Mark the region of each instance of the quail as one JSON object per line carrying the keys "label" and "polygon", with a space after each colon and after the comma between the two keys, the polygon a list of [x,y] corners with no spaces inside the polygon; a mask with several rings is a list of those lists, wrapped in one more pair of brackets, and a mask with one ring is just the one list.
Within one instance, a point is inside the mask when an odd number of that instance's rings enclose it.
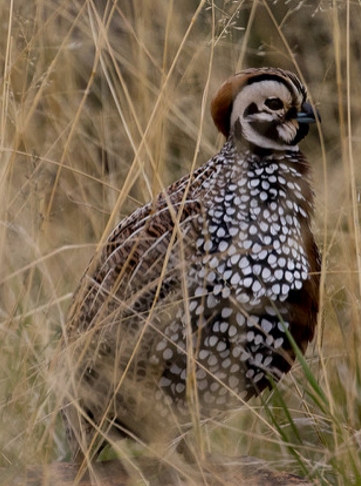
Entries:
{"label": "quail", "polygon": [[306,89],[295,74],[278,68],[252,68],[244,70],[226,80],[210,102],[213,121],[226,140],[219,153],[202,166],[161,192],[156,198],[121,221],[91,261],[76,292],[65,329],[63,367],[67,375],[67,390],[63,408],[63,414],[74,457],[92,448],[96,457],[106,438],[114,433],[148,442],[157,437],[166,437],[190,423],[194,414],[201,420],[237,407],[288,372],[295,359],[295,343],[303,354],[313,337],[318,313],[320,258],[311,228],[314,209],[309,164],[297,145],[307,134],[317,115],[308,102]]}

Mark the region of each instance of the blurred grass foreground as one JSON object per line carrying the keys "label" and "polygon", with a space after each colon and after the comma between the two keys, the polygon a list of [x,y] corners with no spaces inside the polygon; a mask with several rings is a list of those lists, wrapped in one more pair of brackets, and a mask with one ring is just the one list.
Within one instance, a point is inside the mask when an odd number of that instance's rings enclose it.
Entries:
{"label": "blurred grass foreground", "polygon": [[312,164],[316,197],[316,237],[323,253],[322,306],[317,336],[308,351],[305,363],[298,363],[275,391],[253,400],[226,421],[209,427],[206,444],[209,450],[232,456],[251,455],[266,460],[276,468],[303,475],[327,485],[361,485],[361,299],[361,241],[359,216],[361,181],[361,2],[354,0],[236,0],[153,0],[148,2],[133,0],[9,0],[0,2],[0,94],[0,271],[0,467],[45,463],[66,458],[68,451],[57,401],[51,392],[51,367],[72,294],[97,244],[119,220],[155,195],[163,187],[189,171],[193,163],[202,164],[218,151],[222,143],[209,114],[209,99],[226,77],[243,68],[270,65],[299,72],[322,116],[322,131],[313,130],[301,147]]}

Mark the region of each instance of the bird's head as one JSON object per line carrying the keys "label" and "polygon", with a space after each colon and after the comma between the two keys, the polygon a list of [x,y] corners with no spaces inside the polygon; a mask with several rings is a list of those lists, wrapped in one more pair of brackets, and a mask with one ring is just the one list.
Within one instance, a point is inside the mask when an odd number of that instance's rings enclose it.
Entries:
{"label": "bird's head", "polygon": [[227,137],[231,134],[238,139],[245,140],[254,146],[262,149],[281,150],[298,150],[297,143],[307,135],[310,123],[316,122],[316,116],[312,107],[307,101],[307,93],[306,89],[297,76],[290,72],[280,69],[272,68],[246,69],[245,70],[227,79],[215,94],[211,104],[211,111],[214,122],[218,129]]}

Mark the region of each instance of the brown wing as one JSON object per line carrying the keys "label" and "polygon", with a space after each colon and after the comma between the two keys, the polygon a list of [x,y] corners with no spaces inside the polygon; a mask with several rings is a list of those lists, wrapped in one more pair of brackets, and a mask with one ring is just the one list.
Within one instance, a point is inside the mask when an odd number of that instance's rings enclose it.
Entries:
{"label": "brown wing", "polygon": [[[118,225],[109,237],[102,251],[92,259],[75,295],[73,304],[69,314],[67,329],[68,338],[93,327],[117,307],[125,312],[131,307],[138,312],[144,312],[152,307],[155,296],[159,299],[163,298],[179,284],[179,268],[187,260],[185,253],[189,254],[191,242],[195,243],[195,237],[189,237],[195,230],[191,220],[200,212],[199,198],[192,198],[192,192],[200,190],[199,170],[194,176],[193,184],[188,188],[189,177],[182,179],[159,196],[155,201],[137,210]],[[189,189],[186,200],[183,201],[184,192]]]}
{"label": "brown wing", "polygon": [[[197,171],[190,185],[190,178],[184,178],[172,186],[154,201],[136,211],[118,225],[109,237],[102,251],[95,255],[83,277],[74,299],[66,325],[67,358],[65,366],[71,366],[69,373],[72,383],[65,409],[65,415],[72,431],[71,436],[81,434],[80,429],[87,430],[90,438],[94,433],[72,404],[73,396],[88,415],[97,423],[101,422],[111,404],[116,408],[110,414],[116,416],[119,423],[127,423],[128,429],[140,435],[145,434],[146,425],[142,421],[153,406],[152,393],[148,398],[146,386],[139,387],[139,379],[153,385],[159,381],[164,367],[158,363],[151,364],[151,358],[157,341],[167,325],[175,319],[179,309],[183,305],[182,282],[191,261],[190,255],[194,253],[197,231],[194,222],[201,210],[199,193],[204,171]],[[155,311],[150,320],[149,315],[154,307]],[[138,406],[134,408],[134,396]]]}

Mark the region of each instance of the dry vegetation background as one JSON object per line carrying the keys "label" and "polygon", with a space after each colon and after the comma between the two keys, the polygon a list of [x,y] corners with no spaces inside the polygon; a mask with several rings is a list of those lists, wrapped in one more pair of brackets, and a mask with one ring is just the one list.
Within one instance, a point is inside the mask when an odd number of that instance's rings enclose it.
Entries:
{"label": "dry vegetation background", "polygon": [[357,0],[228,1],[224,0],[71,0],[7,0],[0,3],[0,387],[0,467],[61,460],[68,452],[58,412],[59,405],[50,390],[52,362],[71,296],[94,249],[119,219],[152,197],[163,187],[211,157],[223,144],[209,116],[209,98],[225,78],[244,67],[271,65],[293,70],[301,74],[322,116],[322,127],[315,128],[302,146],[313,166],[317,205],[315,232],[323,253],[322,319],[305,364],[298,364],[278,388],[281,392],[252,401],[251,406],[206,433],[210,449],[229,454],[248,454],[267,459],[273,466],[317,478],[322,484],[361,485],[361,364],[360,331],[361,247],[359,212],[361,188],[360,146],[361,140],[361,2]]}

